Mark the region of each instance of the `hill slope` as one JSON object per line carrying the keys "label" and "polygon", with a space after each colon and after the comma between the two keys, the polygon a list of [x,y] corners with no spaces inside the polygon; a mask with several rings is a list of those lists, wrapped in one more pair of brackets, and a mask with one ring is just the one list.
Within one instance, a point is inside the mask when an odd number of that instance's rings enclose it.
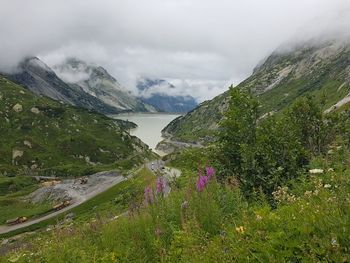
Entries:
{"label": "hill slope", "polygon": [[45,97],[36,96],[29,91],[1,76],[0,77],[0,158],[0,172],[8,174],[25,173],[36,173],[48,175],[61,175],[65,176],[86,174],[96,171],[133,165],[148,154],[148,147],[137,138],[129,135],[124,128],[125,122],[113,120],[96,112],[74,107],[54,101]]}
{"label": "hill slope", "polygon": [[69,58],[63,63],[54,67],[54,69],[61,78],[71,85],[70,86],[76,89],[81,89],[90,95],[100,100],[104,103],[116,109],[120,112],[131,111],[140,112],[157,111],[152,107],[144,103],[133,95],[126,89],[113,77],[103,67],[90,64],[75,58]]}
{"label": "hill slope", "polygon": [[[264,61],[261,65],[256,68],[251,76],[237,86],[238,88],[251,89],[259,98],[262,105],[261,110],[261,115],[270,112],[276,112],[282,110],[289,105],[297,98],[301,96],[312,95],[314,98],[323,102],[325,110],[330,108],[339,101],[348,96],[350,91],[350,41],[338,40],[334,40],[316,44],[312,41],[301,44],[290,50],[280,50],[276,51]],[[201,104],[194,110],[186,115],[175,120],[166,127],[162,132],[166,135],[171,136],[178,140],[187,141],[198,141],[205,142],[213,139],[213,131],[217,131],[218,123],[221,120],[226,109],[229,98],[229,92],[225,92],[212,100]]]}
{"label": "hill slope", "polygon": [[36,94],[44,96],[73,105],[95,110],[102,113],[108,114],[112,114],[120,112],[119,110],[105,103],[92,95],[87,93],[79,86],[73,87],[66,83],[55,74],[55,72],[39,59],[34,57],[25,59],[22,63],[20,63],[18,72],[6,76],[16,83],[20,84]]}

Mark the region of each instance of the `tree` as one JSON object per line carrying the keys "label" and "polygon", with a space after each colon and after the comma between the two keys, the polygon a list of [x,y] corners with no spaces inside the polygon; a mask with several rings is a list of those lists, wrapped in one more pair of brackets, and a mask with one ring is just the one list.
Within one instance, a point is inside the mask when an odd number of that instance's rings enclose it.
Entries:
{"label": "tree", "polygon": [[[223,120],[220,124],[219,141],[219,158],[222,165],[221,176],[233,175],[239,177],[239,175],[243,173],[243,171],[254,165],[252,163],[254,159],[253,153],[250,149],[254,148],[256,140],[256,130],[258,118],[258,108],[259,104],[249,91],[242,90],[238,88],[230,87],[230,97],[229,108],[225,115]],[[243,156],[242,152],[246,152]]]}

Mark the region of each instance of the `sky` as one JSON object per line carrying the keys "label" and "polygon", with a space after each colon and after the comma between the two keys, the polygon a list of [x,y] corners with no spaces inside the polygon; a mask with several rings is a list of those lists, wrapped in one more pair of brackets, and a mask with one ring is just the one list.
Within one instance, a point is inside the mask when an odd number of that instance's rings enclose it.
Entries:
{"label": "sky", "polygon": [[0,0],[0,71],[7,72],[15,69],[17,64],[26,56],[37,56],[51,67],[63,62],[67,57],[74,57],[103,66],[121,83],[127,88],[136,93],[136,83],[141,77],[167,79],[176,86],[176,93],[187,95],[191,95],[199,101],[210,99],[226,90],[230,84],[237,84],[250,74],[256,65],[278,47],[322,33],[334,30],[350,32],[350,0],[146,0],[26,0]]}

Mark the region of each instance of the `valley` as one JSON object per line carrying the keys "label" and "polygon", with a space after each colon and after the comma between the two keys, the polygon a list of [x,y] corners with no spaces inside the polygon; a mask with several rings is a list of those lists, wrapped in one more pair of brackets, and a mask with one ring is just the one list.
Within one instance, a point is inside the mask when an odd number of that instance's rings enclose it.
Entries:
{"label": "valley", "polygon": [[135,123],[138,127],[130,129],[130,134],[138,137],[145,143],[156,153],[161,156],[165,155],[165,153],[157,149],[157,145],[164,139],[161,132],[164,127],[170,122],[174,119],[180,115],[168,114],[164,114],[154,113],[150,114],[144,113],[133,114],[129,113],[130,114],[118,115],[112,115],[113,118],[131,122]]}
{"label": "valley", "polygon": [[0,263],[56,263],[165,262],[173,263],[223,262],[350,262],[350,2],[346,0],[276,1],[272,0],[198,1],[124,1],[29,1],[4,0],[0,9],[0,32],[4,39],[0,43]]}

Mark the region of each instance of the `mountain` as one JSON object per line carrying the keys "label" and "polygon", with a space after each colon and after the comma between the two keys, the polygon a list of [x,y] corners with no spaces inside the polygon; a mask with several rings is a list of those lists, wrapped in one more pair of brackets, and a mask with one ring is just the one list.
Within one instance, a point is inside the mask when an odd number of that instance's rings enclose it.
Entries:
{"label": "mountain", "polygon": [[[350,41],[347,39],[334,39],[320,42],[315,39],[297,45],[292,48],[280,48],[274,52],[254,69],[253,74],[237,86],[237,88],[245,89],[249,89],[258,97],[261,104],[261,115],[271,112],[279,112],[289,105],[299,97],[309,95],[313,96],[315,100],[321,101],[325,110],[328,110],[339,107],[350,101]],[[173,121],[163,130],[163,134],[174,139],[184,141],[198,141],[204,143],[215,139],[215,132],[218,128],[218,124],[227,108],[229,99],[229,93],[228,91],[211,100],[203,103],[183,117],[179,117]]]}
{"label": "mountain", "polygon": [[92,96],[99,99],[104,103],[116,109],[121,112],[131,111],[138,112],[152,112],[156,111],[153,107],[144,103],[133,95],[125,88],[113,77],[103,67],[90,64],[75,58],[69,58],[63,63],[53,67],[54,71],[66,82],[72,87],[77,89],[81,89]]}
{"label": "mountain", "polygon": [[165,80],[159,79],[153,79],[145,78],[138,81],[137,86],[140,93],[140,99],[144,102],[152,106],[161,112],[178,113],[185,113],[190,111],[195,108],[198,104],[194,98],[188,95],[184,96],[178,95],[170,95],[165,93],[165,90],[171,89],[176,89],[176,87],[170,83]]}
{"label": "mountain", "polygon": [[84,107],[88,109],[93,109],[99,112],[107,114],[114,114],[120,112],[119,110],[107,104],[95,97],[85,92],[81,87],[77,86],[74,87],[66,83],[56,75],[54,71],[38,58],[33,57],[23,60],[19,65],[18,70],[14,73],[7,75],[7,77],[16,83],[20,84],[36,94],[41,95],[76,106]]}
{"label": "mountain", "polygon": [[130,168],[150,154],[147,146],[137,138],[129,134],[126,130],[128,123],[111,119],[97,112],[60,103],[47,97],[39,96],[0,75],[0,174],[14,175],[18,174],[37,173],[41,175],[71,176],[88,174],[98,171],[115,169]]}

